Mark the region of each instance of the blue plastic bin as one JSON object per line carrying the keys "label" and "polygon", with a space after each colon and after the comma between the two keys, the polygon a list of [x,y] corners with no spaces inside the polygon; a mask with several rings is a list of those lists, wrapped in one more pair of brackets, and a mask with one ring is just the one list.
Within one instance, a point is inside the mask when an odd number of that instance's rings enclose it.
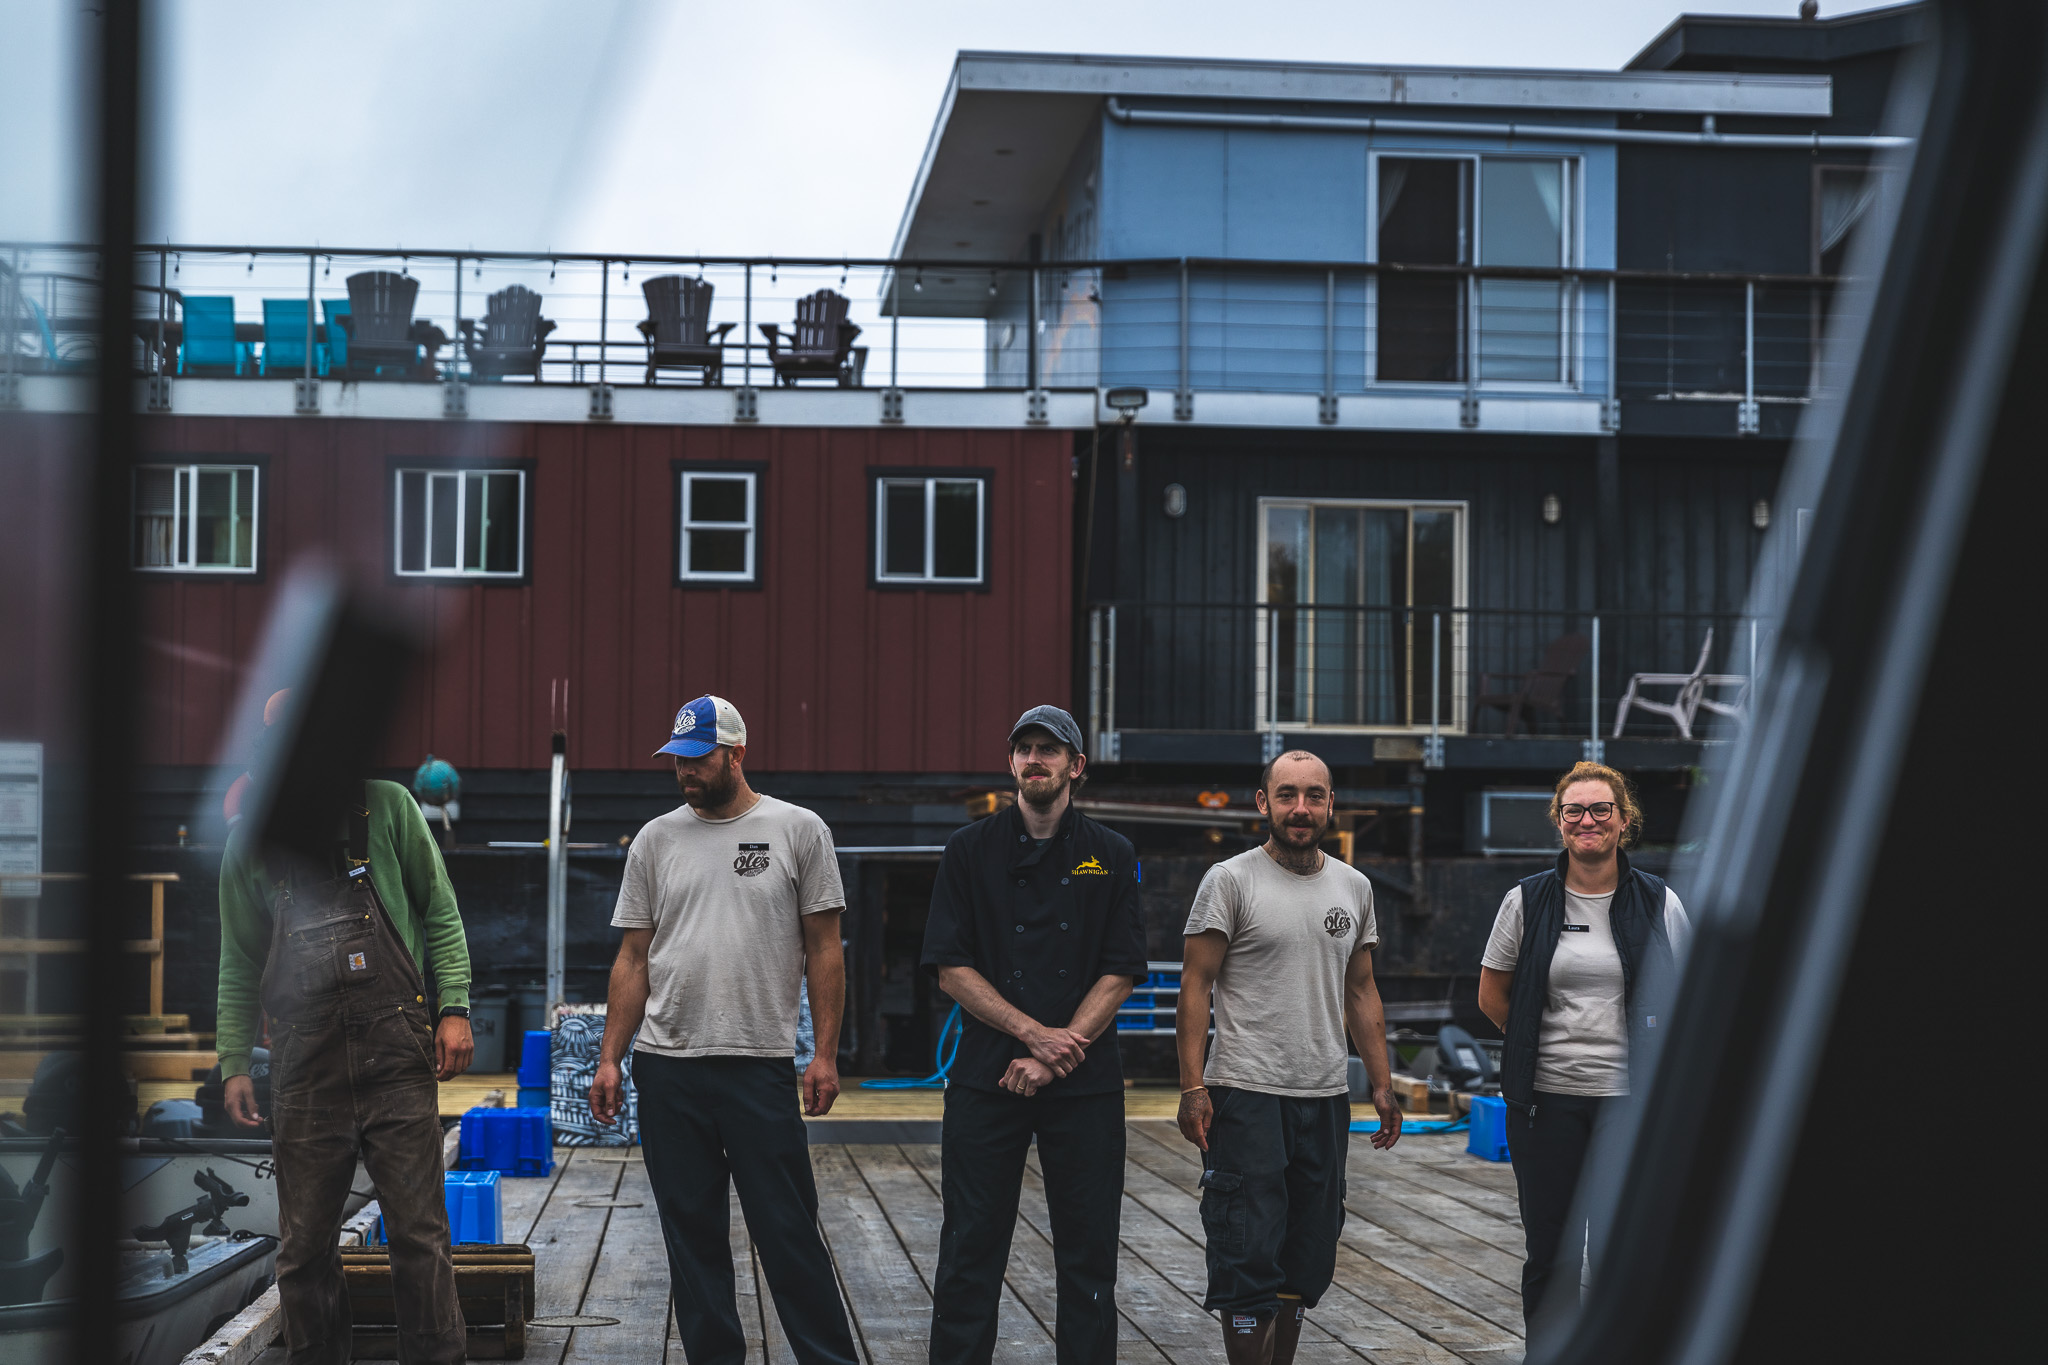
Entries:
{"label": "blue plastic bin", "polygon": [[522,1108],[551,1108],[551,1094],[548,1086],[539,1086],[531,1087],[521,1085],[517,1090],[517,1105]]}
{"label": "blue plastic bin", "polygon": [[503,1225],[499,1172],[495,1170],[460,1170],[446,1173],[444,1188],[452,1239],[454,1243],[501,1244]]}
{"label": "blue plastic bin", "polygon": [[522,1088],[547,1088],[550,1083],[552,1059],[552,1031],[544,1030],[525,1030],[518,1068],[518,1085]]}
{"label": "blue plastic bin", "polygon": [[1507,1106],[1502,1098],[1491,1096],[1474,1096],[1471,1105],[1467,1152],[1490,1161],[1502,1162],[1510,1159],[1506,1130]]}
{"label": "blue plastic bin", "polygon": [[542,1176],[551,1172],[553,1164],[550,1112],[547,1108],[522,1108],[500,1109],[478,1107],[467,1111],[461,1118],[459,1169],[465,1171],[493,1171],[512,1176]]}
{"label": "blue plastic bin", "polygon": [[[1155,1026],[1151,1015],[1126,1015],[1119,1013],[1115,1020],[1118,1030],[1144,1030]],[[1120,1009],[1153,1009],[1156,1003],[1153,993],[1135,992],[1126,998]]]}

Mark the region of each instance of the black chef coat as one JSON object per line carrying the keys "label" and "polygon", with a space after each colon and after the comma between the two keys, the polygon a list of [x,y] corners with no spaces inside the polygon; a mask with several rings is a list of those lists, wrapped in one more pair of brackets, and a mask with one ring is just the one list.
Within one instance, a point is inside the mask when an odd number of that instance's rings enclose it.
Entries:
{"label": "black chef coat", "polygon": [[[972,966],[1020,1011],[1047,1026],[1067,1027],[1088,991],[1105,975],[1147,976],[1135,854],[1129,841],[1069,806],[1052,838],[1040,849],[1013,806],[957,831],[949,840],[936,878],[925,935],[922,967],[933,974],[942,966]],[[963,1008],[964,1031],[949,1080],[982,1090],[996,1090],[1011,1060],[1030,1054],[1025,1044],[984,1024]],[[1122,1076],[1113,1021],[1074,1072],[1037,1092],[1041,1095],[1077,1095],[1122,1090]]]}

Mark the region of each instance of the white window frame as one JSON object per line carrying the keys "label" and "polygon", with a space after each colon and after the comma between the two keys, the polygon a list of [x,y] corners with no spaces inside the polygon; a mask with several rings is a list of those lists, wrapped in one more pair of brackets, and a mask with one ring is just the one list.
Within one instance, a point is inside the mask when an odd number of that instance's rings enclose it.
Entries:
{"label": "white window frame", "polygon": [[[880,474],[873,476],[874,526],[874,571],[877,584],[961,587],[981,586],[987,582],[988,477],[980,474]],[[972,483],[976,489],[975,524],[976,546],[976,573],[971,577],[940,577],[934,573],[937,488],[940,483]],[[921,484],[924,488],[924,573],[917,575],[887,573],[887,491],[891,485]]]}
{"label": "white window frame", "polygon": [[[1471,513],[1468,501],[1439,499],[1370,499],[1274,496],[1258,498],[1255,601],[1261,608],[1268,604],[1269,511],[1276,508],[1389,509],[1410,513],[1409,583],[1413,592],[1413,513],[1420,511],[1451,511],[1457,515],[1453,570],[1453,604],[1448,607],[1441,653],[1450,677],[1450,703],[1439,715],[1439,733],[1465,734],[1469,705],[1469,614],[1468,590]],[[1254,729],[1273,729],[1272,641],[1269,636],[1271,615],[1261,609],[1255,619]],[[1425,710],[1418,706],[1413,724],[1401,725],[1322,724],[1311,718],[1279,722],[1284,729],[1359,733],[1404,734],[1427,733],[1430,728]],[[1406,694],[1412,701],[1417,686],[1427,691],[1428,643],[1427,627],[1411,622],[1407,655],[1410,671]]]}
{"label": "white window frame", "polygon": [[[173,529],[182,517],[185,524],[184,544],[175,547],[179,562],[162,566],[134,562],[132,568],[144,573],[255,575],[259,570],[261,550],[260,524],[263,470],[260,465],[249,463],[170,463],[150,460],[132,466],[130,529],[131,538],[141,513],[135,502],[135,478],[144,470],[168,470],[174,474]],[[250,565],[242,566],[195,563],[199,523],[196,506],[198,476],[203,473],[244,473],[251,474],[248,516],[250,528]],[[230,514],[239,517],[241,510],[237,506]],[[131,559],[136,558],[131,545]]]}
{"label": "white window frame", "polygon": [[[526,566],[529,481],[526,469],[515,467],[457,467],[418,465],[398,466],[393,469],[392,502],[393,528],[393,572],[401,577],[476,580],[512,581],[525,578]],[[518,546],[516,567],[513,571],[464,568],[467,529],[466,506],[470,476],[517,477],[519,493],[517,513],[514,519]],[[434,481],[439,478],[453,479],[457,493],[454,567],[435,567],[432,563]],[[427,481],[428,506],[421,522],[427,542],[422,546],[421,569],[405,568],[405,479],[408,474],[421,474]]]}
{"label": "white window frame", "polygon": [[[681,472],[682,481],[678,511],[680,526],[678,572],[680,582],[749,584],[757,581],[757,551],[759,532],[759,474],[753,470],[686,469]],[[743,523],[694,521],[690,518],[691,485],[698,480],[715,481],[744,481],[746,488],[746,515]],[[745,568],[743,572],[693,571],[690,567],[691,534],[698,530],[728,533],[738,529],[745,532]]]}
{"label": "white window frame", "polygon": [[[1470,163],[1469,253],[1474,271],[1484,251],[1481,201],[1483,160],[1525,160],[1563,163],[1560,238],[1566,255],[1560,269],[1584,268],[1585,156],[1571,153],[1452,151],[1386,149],[1367,152],[1367,260],[1379,262],[1378,222],[1379,163],[1381,159],[1462,161]],[[1488,379],[1479,376],[1480,289],[1468,287],[1465,298],[1465,361],[1473,373],[1472,387],[1475,391],[1581,393],[1587,384],[1585,338],[1586,291],[1583,282],[1561,280],[1559,346],[1562,375],[1557,381]],[[1451,381],[1380,380],[1375,376],[1378,336],[1378,274],[1368,277],[1364,384],[1368,389],[1462,393],[1468,385]]]}

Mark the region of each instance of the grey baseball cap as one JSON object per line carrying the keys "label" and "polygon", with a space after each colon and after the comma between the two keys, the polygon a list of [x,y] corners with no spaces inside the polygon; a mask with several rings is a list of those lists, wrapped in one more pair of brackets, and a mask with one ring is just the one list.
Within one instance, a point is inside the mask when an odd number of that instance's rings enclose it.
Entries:
{"label": "grey baseball cap", "polygon": [[1035,726],[1043,728],[1077,752],[1083,752],[1082,736],[1077,723],[1067,711],[1052,705],[1040,705],[1027,710],[1017,721],[1010,734],[1010,743],[1014,745],[1018,735],[1027,728]]}

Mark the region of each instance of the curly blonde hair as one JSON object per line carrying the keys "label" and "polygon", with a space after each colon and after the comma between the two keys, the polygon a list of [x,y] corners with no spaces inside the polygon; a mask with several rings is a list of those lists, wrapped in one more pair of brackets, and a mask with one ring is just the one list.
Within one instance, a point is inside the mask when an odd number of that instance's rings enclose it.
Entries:
{"label": "curly blonde hair", "polygon": [[1610,788],[1623,823],[1620,846],[1624,848],[1632,847],[1640,835],[1643,817],[1634,786],[1623,773],[1604,764],[1582,760],[1557,780],[1549,806],[1549,817],[1554,827],[1560,821],[1564,792],[1574,783],[1590,781],[1604,782]]}

